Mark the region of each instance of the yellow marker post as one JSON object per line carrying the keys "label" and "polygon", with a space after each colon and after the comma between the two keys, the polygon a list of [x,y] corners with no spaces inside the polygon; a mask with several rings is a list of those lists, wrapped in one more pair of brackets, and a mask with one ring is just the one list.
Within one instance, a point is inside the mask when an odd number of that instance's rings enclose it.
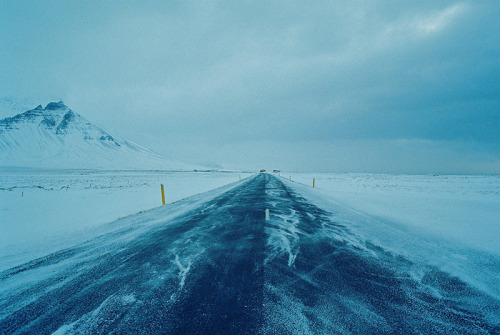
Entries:
{"label": "yellow marker post", "polygon": [[291,175],[289,178],[290,182],[291,180]]}
{"label": "yellow marker post", "polygon": [[241,182],[241,175],[239,175],[239,179]]}
{"label": "yellow marker post", "polygon": [[165,205],[165,197],[164,190],[164,186],[165,185],[161,184],[161,190],[162,200],[162,204]]}
{"label": "yellow marker post", "polygon": [[315,188],[315,178],[313,178],[313,188]]}

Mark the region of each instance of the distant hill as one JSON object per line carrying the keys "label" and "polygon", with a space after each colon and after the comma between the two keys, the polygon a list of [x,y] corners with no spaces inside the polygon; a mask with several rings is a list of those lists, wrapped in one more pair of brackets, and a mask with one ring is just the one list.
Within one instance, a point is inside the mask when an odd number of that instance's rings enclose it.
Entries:
{"label": "distant hill", "polygon": [[0,120],[0,166],[7,167],[58,168],[105,169],[153,169],[176,170],[192,170],[196,167],[177,161],[165,158],[144,147],[111,134],[90,122],[80,115],[74,112],[61,101],[50,103],[44,108],[40,105],[34,109]]}

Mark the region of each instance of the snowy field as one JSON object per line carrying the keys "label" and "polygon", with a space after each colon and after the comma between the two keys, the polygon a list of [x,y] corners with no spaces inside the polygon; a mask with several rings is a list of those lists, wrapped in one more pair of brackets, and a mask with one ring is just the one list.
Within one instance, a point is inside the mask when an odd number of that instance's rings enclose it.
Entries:
{"label": "snowy field", "polygon": [[15,255],[21,261],[27,258],[41,255],[78,240],[78,235],[88,234],[87,230],[128,215],[161,206],[161,198],[160,183],[165,185],[166,204],[171,203],[195,194],[201,193],[239,180],[239,174],[231,172],[181,172],[145,171],[56,170],[0,169],[0,267],[4,269],[6,258]]}
{"label": "snowy field", "polygon": [[[354,174],[299,174],[281,173],[282,179],[304,197],[321,208],[333,214],[333,219],[346,224],[354,235],[394,253],[405,257],[417,263],[433,265],[500,299],[500,206],[500,176],[467,176],[459,175],[451,176]],[[315,177],[315,189],[311,187]]]}
{"label": "snowy field", "polygon": [[408,227],[423,234],[428,234],[454,242],[500,255],[500,192],[500,175],[398,175],[376,174],[296,174],[282,173],[287,178],[292,177],[292,181],[298,182],[311,186],[315,177],[315,189],[317,193],[338,203],[364,213]]}
{"label": "snowy field", "polygon": [[[0,258],[2,281],[0,288],[0,323],[8,333],[144,333],[225,333],[240,333],[242,329],[255,333],[285,333],[318,334],[343,333],[498,334],[500,322],[500,256],[472,248],[424,231],[417,226],[367,214],[339,203],[332,198],[330,188],[322,189],[260,173],[255,177],[233,182],[222,187],[114,221],[82,229],[76,234],[68,234],[52,245],[65,248],[37,259],[28,253]],[[34,259],[6,269],[6,264],[19,261],[19,257]]]}
{"label": "snowy field", "polygon": [[[351,174],[314,174],[280,173],[283,180],[293,179],[289,184],[315,204],[337,215],[336,219],[347,221],[355,234],[395,252],[426,263],[434,264],[497,296],[500,290],[491,289],[500,283],[500,241],[500,176],[454,176]],[[0,173],[0,268],[2,269],[76,243],[99,232],[98,228],[117,219],[156,207],[161,206],[160,183],[165,185],[167,204],[203,192],[238,181],[240,176],[245,179],[250,173],[218,172],[179,172],[145,171],[34,170],[2,169]],[[312,178],[316,178],[316,188],[312,189]]]}

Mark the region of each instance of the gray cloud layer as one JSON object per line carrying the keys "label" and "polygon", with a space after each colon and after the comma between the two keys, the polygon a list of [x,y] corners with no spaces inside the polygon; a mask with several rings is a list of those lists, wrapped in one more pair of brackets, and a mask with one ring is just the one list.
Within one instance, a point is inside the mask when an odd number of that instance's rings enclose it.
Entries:
{"label": "gray cloud layer", "polygon": [[6,2],[0,3],[0,90],[10,96],[46,95],[63,97],[67,104],[90,119],[119,132],[162,153],[186,160],[219,163],[227,166],[255,168],[262,165],[280,165],[283,169],[412,172],[500,172],[500,96],[499,87],[500,4],[496,1],[330,1],[304,2],[274,1],[136,2],[110,1],[102,3],[88,1],[42,2]]}

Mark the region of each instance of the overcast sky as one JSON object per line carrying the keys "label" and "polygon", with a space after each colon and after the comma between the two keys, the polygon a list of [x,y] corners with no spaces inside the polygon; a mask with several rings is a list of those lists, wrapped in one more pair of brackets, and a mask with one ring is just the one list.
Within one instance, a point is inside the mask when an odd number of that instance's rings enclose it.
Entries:
{"label": "overcast sky", "polygon": [[17,1],[1,0],[0,5],[0,96],[16,98],[39,97],[44,105],[48,96],[61,98],[70,108],[106,129],[146,146],[161,154],[191,163],[218,165],[228,168],[256,169],[261,167],[306,171],[434,173],[500,173],[500,1],[265,1]]}

